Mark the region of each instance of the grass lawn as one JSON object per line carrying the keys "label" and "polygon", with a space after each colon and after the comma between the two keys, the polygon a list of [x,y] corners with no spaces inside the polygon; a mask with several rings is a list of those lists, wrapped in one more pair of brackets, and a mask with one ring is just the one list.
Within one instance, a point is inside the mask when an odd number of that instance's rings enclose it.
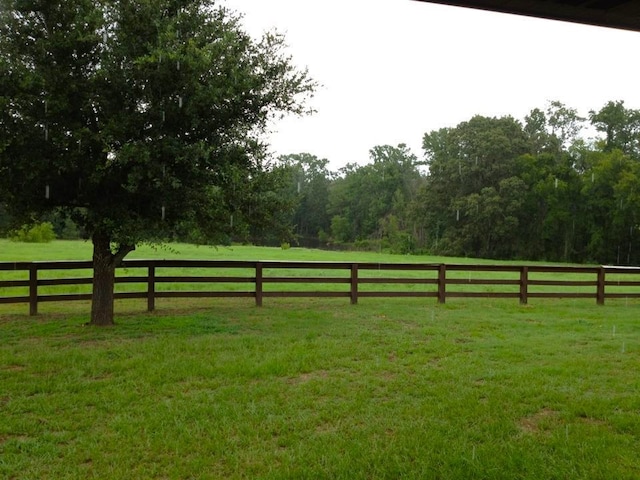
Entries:
{"label": "grass lawn", "polygon": [[[164,259],[274,261],[329,261],[367,263],[375,265],[384,263],[513,264],[520,266],[523,262],[502,262],[487,260],[425,256],[406,256],[366,252],[330,252],[297,248],[287,249],[244,246],[223,247],[219,248],[181,244],[173,244],[159,248],[141,246],[126,259]],[[204,268],[182,267],[174,268],[158,267],[155,274],[158,281],[155,291],[221,291],[252,292],[255,288],[252,279],[255,275],[254,268]],[[49,244],[21,244],[0,239],[0,262],[39,260],[91,260],[92,243],[80,241],[56,241]],[[266,280],[275,277],[325,277],[329,280],[338,277],[345,281],[338,284],[330,282],[298,284],[271,281],[263,286],[265,292],[292,291],[330,291],[349,295],[349,269],[333,269],[265,268],[262,275]],[[448,280],[456,280],[461,283],[447,286],[447,292],[498,292],[519,295],[519,272],[503,272],[457,271],[450,269],[447,273]],[[575,282],[580,281],[592,283],[581,286],[529,285],[529,294],[546,293],[590,294],[595,299],[595,273],[529,273],[530,280]],[[362,282],[358,290],[364,294],[381,290],[436,294],[437,288],[434,284],[378,284]],[[358,274],[359,278],[408,278],[437,280],[437,271],[395,271],[361,268]],[[638,293],[636,287],[625,286],[624,281],[634,280],[640,283],[640,273],[607,274],[607,293],[628,294]],[[87,294],[91,292],[91,284],[55,286],[39,286],[38,295],[65,294]],[[161,277],[176,277],[202,276],[241,277],[245,281],[210,283],[185,281],[178,283],[161,282]],[[82,278],[91,279],[91,270],[39,270],[37,279]],[[136,283],[117,283],[116,292],[147,292],[147,282],[143,280]],[[29,296],[29,288],[25,287],[0,287],[0,297]],[[129,266],[117,270],[117,277],[131,276],[146,277],[149,269]],[[28,280],[28,271],[0,271],[0,280]],[[69,310],[68,304],[61,307],[56,303],[45,302],[38,306],[39,311],[45,313]],[[24,304],[7,304],[2,308],[8,313],[22,313],[29,307]],[[486,280],[507,280],[515,283],[507,286],[471,283]],[[623,281],[623,285],[615,285],[616,281]],[[142,311],[145,302],[139,301]]]}
{"label": "grass lawn", "polygon": [[[327,251],[292,247],[288,249],[239,245],[227,246],[200,246],[188,244],[172,244],[158,246],[140,245],[125,259],[186,259],[201,260],[300,261],[337,261],[348,262],[352,261],[389,263],[398,262],[423,262],[474,263],[483,262],[476,259],[468,259],[447,257],[398,255],[383,253],[365,252]],[[91,241],[80,241],[57,240],[44,244],[12,242],[6,239],[0,239],[0,261],[69,260],[91,260],[93,247]]]}
{"label": "grass lawn", "polygon": [[[615,479],[640,479],[640,331],[638,302],[612,301],[602,308],[587,300],[539,300],[525,307],[512,300],[456,299],[442,306],[431,299],[368,299],[353,307],[343,300],[271,300],[259,309],[247,301],[216,300],[178,300],[152,314],[142,313],[138,301],[116,303],[118,325],[104,329],[85,327],[86,304],[77,303],[34,317],[0,311],[0,479],[127,478],[183,479],[188,478],[358,478]],[[271,250],[272,255],[317,255],[317,253]],[[46,255],[12,259],[54,259],[55,242]],[[333,261],[341,254],[328,254]]]}

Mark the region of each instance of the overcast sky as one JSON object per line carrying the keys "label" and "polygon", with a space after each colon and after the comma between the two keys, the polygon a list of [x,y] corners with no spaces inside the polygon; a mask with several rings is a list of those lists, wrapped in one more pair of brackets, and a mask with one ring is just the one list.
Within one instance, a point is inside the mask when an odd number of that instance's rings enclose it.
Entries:
{"label": "overcast sky", "polygon": [[586,117],[591,109],[599,110],[608,100],[624,100],[627,108],[640,108],[640,67],[636,58],[640,48],[640,33],[404,0],[222,0],[226,5],[243,14],[246,30],[255,36],[274,28],[285,34],[294,62],[308,68],[312,77],[322,84],[311,105],[318,111],[310,117],[286,119],[275,125],[269,140],[276,154],[307,152],[329,160],[332,170],[352,162],[363,164],[369,162],[369,150],[377,145],[406,143],[418,157],[422,157],[421,141],[424,133],[444,127],[452,127],[476,114],[491,116],[511,115],[520,120],[533,108],[545,109],[549,101],[557,99]]}

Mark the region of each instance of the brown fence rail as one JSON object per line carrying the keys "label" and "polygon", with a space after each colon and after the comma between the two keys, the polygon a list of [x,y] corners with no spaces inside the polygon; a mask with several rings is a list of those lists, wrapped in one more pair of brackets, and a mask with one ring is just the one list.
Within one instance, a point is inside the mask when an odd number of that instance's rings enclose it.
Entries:
{"label": "brown fence rail", "polygon": [[[601,306],[607,298],[640,298],[640,268],[608,266],[591,267],[571,266],[387,263],[236,261],[169,260],[128,260],[117,269],[115,283],[138,285],[129,291],[116,291],[115,299],[147,299],[147,310],[154,311],[156,298],[253,297],[257,306],[261,306],[265,297],[344,297],[356,304],[359,298],[384,297],[432,297],[442,304],[449,298],[516,298],[524,305],[531,298],[592,298]],[[0,304],[28,303],[30,315],[37,315],[39,303],[92,299],[87,287],[79,292],[45,293],[42,288],[91,285],[91,276],[65,276],[88,270],[92,269],[92,261],[55,261],[51,262],[0,262],[0,272],[23,272],[23,278],[0,280]],[[177,269],[190,271],[190,275],[172,275]],[[200,271],[215,272],[215,275],[194,275]],[[5,296],[8,290],[19,290],[20,294]],[[56,278],[42,278],[41,273],[48,277],[56,274]],[[160,287],[171,284],[171,291]],[[131,275],[134,270],[143,274]]]}

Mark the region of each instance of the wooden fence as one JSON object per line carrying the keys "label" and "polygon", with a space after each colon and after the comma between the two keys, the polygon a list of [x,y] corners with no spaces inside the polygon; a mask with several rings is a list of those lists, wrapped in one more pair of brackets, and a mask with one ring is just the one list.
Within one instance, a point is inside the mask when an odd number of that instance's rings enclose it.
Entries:
{"label": "wooden fence", "polygon": [[[238,261],[165,260],[128,260],[117,269],[115,299],[146,299],[148,311],[154,311],[156,298],[253,297],[257,306],[261,306],[266,297],[345,297],[354,305],[362,297],[432,297],[442,304],[450,297],[514,298],[525,304],[532,298],[580,298],[595,299],[600,306],[609,298],[640,298],[640,268],[605,266],[595,267],[565,266],[459,264],[313,262]],[[14,276],[0,281],[0,304],[28,303],[31,316],[37,314],[39,303],[91,299],[91,275],[78,277],[75,271],[91,271],[92,261],[56,261],[52,262],[0,262],[0,278]],[[60,287],[72,290],[84,284],[84,292],[42,292]],[[213,275],[170,275],[177,270],[193,272],[213,272]],[[118,291],[119,284],[134,284],[129,291]],[[8,290],[19,290],[19,295],[6,296]],[[6,272],[22,272],[23,278],[14,278],[20,274]],[[143,275],[133,275],[132,271],[142,271]],[[160,288],[169,283],[171,289]],[[284,288],[293,284],[295,288]]]}

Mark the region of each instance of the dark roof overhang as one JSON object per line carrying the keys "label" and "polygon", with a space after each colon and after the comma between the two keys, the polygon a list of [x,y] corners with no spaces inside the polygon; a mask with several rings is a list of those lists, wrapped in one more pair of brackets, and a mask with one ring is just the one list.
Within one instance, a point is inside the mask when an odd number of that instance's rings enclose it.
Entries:
{"label": "dark roof overhang", "polygon": [[640,1],[636,0],[417,0],[419,1],[508,13],[579,23],[636,31],[640,31]]}

